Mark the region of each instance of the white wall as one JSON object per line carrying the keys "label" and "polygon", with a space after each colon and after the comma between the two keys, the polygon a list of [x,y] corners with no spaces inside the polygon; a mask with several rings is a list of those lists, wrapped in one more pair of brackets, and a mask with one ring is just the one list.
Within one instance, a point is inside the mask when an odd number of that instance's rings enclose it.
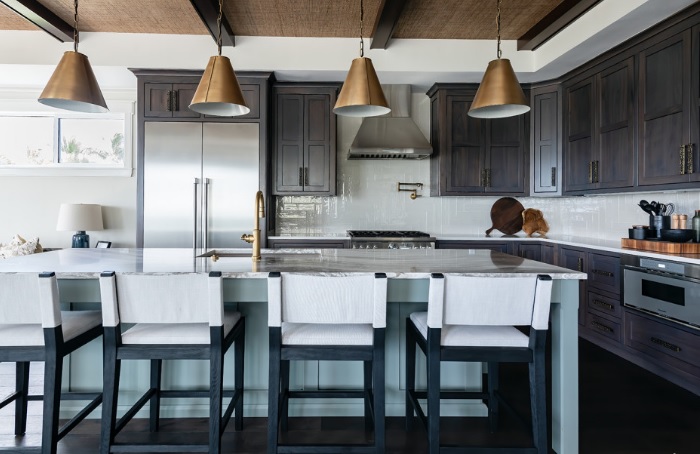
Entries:
{"label": "white wall", "polygon": [[[346,229],[393,229],[422,230],[434,235],[447,234],[482,235],[491,226],[490,215],[491,205],[500,197],[429,197],[429,160],[346,160],[347,151],[361,123],[359,119],[338,117],[338,195],[334,197],[279,197],[277,211],[278,215],[277,234],[343,233]],[[644,193],[582,197],[550,198],[518,197],[525,208],[541,209],[550,226],[550,233],[557,235],[572,235],[615,240],[627,236],[627,229],[636,224],[648,225],[648,216],[636,205],[641,199],[672,202],[676,205],[676,212],[688,214],[690,219],[696,209],[700,209],[700,187],[696,191]],[[429,98],[422,94],[412,94],[412,116],[424,134],[429,138]],[[424,183],[421,197],[412,201],[406,192],[397,192],[397,182]],[[500,236],[499,231],[494,231],[491,236]]]}

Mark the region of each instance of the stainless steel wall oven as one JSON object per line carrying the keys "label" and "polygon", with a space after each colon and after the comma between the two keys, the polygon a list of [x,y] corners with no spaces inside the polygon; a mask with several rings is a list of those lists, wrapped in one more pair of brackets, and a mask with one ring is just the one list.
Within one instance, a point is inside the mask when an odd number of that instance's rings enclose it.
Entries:
{"label": "stainless steel wall oven", "polygon": [[700,331],[700,265],[671,262],[633,256],[625,256],[622,261],[624,274],[624,305],[648,313],[692,327]]}

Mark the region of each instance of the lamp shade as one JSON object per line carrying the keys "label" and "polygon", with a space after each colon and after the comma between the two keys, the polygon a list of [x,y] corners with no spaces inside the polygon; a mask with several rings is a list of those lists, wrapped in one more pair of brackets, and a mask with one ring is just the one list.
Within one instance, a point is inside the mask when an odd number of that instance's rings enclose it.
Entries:
{"label": "lamp shade", "polygon": [[84,54],[73,51],[66,51],[37,101],[41,103],[53,107],[67,110],[92,113],[100,113],[109,112],[106,104],[88,59]]}
{"label": "lamp shade", "polygon": [[206,115],[223,116],[238,116],[247,114],[251,111],[247,106],[229,58],[224,56],[212,56],[209,61],[189,107],[193,111]]}
{"label": "lamp shade", "polygon": [[489,62],[488,66],[468,113],[470,117],[483,118],[501,118],[524,114],[530,110],[528,103],[509,60],[505,59],[497,59]]}
{"label": "lamp shade", "polygon": [[56,229],[59,231],[89,231],[102,230],[103,228],[101,205],[93,204],[61,204],[59,211],[58,221]]}
{"label": "lamp shade", "polygon": [[391,112],[371,60],[365,57],[360,57],[353,60],[333,110],[334,114],[355,117],[369,117],[383,115]]}

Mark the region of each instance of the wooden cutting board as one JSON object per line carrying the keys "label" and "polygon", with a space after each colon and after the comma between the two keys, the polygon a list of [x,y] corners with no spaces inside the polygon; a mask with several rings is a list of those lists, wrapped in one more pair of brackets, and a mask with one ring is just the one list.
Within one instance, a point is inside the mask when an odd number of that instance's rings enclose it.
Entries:
{"label": "wooden cutting board", "polygon": [[507,235],[512,235],[520,231],[523,225],[522,213],[524,209],[523,205],[518,201],[511,197],[504,197],[497,200],[492,207],[490,215],[491,215],[492,227],[486,231],[486,235],[490,234],[492,230],[496,229]]}
{"label": "wooden cutting board", "polygon": [[685,254],[700,254],[700,243],[677,243],[666,241],[661,241],[639,240],[626,238],[622,238],[622,247],[632,249],[664,253]]}

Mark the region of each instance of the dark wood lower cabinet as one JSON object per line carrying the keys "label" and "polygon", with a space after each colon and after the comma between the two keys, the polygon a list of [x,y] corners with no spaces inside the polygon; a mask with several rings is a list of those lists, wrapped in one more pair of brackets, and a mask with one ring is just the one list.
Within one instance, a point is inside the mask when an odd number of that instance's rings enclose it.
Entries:
{"label": "dark wood lower cabinet", "polygon": [[436,242],[436,249],[489,249],[497,252],[508,253],[511,251],[509,245],[513,242],[483,241],[472,241],[450,240],[440,240]]}
{"label": "dark wood lower cabinet", "polygon": [[345,240],[341,239],[337,240],[329,240],[325,239],[321,240],[304,240],[289,238],[291,239],[278,239],[268,239],[268,248],[275,249],[288,249],[286,248],[294,249],[299,248],[306,249],[304,248],[315,249],[324,249],[349,248],[349,240]]}

